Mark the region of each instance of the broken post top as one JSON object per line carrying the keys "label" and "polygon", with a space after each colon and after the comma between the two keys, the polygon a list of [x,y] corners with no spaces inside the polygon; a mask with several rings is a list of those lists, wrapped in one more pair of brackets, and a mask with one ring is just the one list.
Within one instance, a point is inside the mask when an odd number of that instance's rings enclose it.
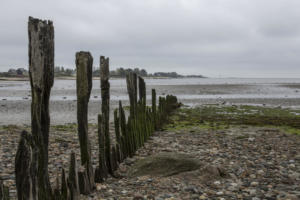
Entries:
{"label": "broken post top", "polygon": [[[37,29],[38,27],[38,23],[39,24],[41,24],[45,26],[49,25],[52,26],[53,24],[54,23],[50,20],[41,20],[37,18],[35,18],[31,16],[29,16],[29,23],[34,24]],[[39,25],[40,26],[42,25]]]}
{"label": "broken post top", "polygon": [[100,77],[102,81],[107,81],[109,78],[109,60],[108,56],[106,59],[105,56],[100,56]]}
{"label": "broken post top", "polygon": [[54,76],[54,29],[52,21],[41,20],[29,16],[28,26],[29,48],[29,69],[31,85],[32,87],[37,89],[44,90],[44,88],[50,88],[53,86]]}
{"label": "broken post top", "polygon": [[76,78],[77,84],[77,95],[79,98],[82,97],[87,98],[88,101],[89,99],[92,87],[92,73],[93,59],[92,55],[88,52],[81,51],[76,53],[76,68],[77,74],[76,72],[77,80]]}

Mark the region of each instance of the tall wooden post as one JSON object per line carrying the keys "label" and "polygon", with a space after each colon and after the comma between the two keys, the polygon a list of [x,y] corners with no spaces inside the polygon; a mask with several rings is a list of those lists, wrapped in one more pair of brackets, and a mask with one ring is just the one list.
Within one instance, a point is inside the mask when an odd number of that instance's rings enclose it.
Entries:
{"label": "tall wooden post", "polygon": [[104,56],[100,56],[100,77],[102,104],[102,126],[103,132],[105,136],[105,154],[106,166],[110,174],[113,174],[113,172],[111,164],[111,146],[110,142],[109,125],[109,114],[110,104],[109,106],[110,98],[110,93],[109,72],[109,58],[105,58]]}
{"label": "tall wooden post", "polygon": [[95,182],[99,183],[104,181],[105,177],[106,179],[108,175],[108,172],[105,161],[106,160],[105,151],[105,137],[102,126],[103,124],[102,120],[102,116],[100,113],[98,116],[98,145],[99,151],[98,155],[99,159],[99,164],[95,172]]}
{"label": "tall wooden post", "polygon": [[80,145],[81,159],[81,165],[91,164],[91,149],[89,140],[88,135],[88,104],[92,87],[92,74],[93,58],[89,52],[76,52],[76,67],[77,77],[76,81],[77,101],[77,111],[78,133]]}
{"label": "tall wooden post", "polygon": [[155,89],[152,89],[152,113],[153,123],[154,123],[153,125],[155,130],[157,130],[157,116],[156,101],[156,93]]}
{"label": "tall wooden post", "polygon": [[127,89],[129,97],[130,105],[130,114],[132,117],[136,115],[137,103],[137,75],[134,73],[130,73],[126,75]]}
{"label": "tall wooden post", "polygon": [[[51,89],[54,81],[54,32],[53,23],[50,21],[44,21],[30,17],[29,18],[28,26],[29,48],[29,73],[32,97],[31,112],[32,140],[30,144],[32,149],[32,161],[30,165],[30,171],[31,173],[26,176],[31,176],[32,186],[30,189],[33,196],[32,198],[43,199],[47,200],[52,198],[52,192],[49,180],[48,169],[48,153],[49,131],[50,120],[49,111],[49,101]],[[24,192],[28,186],[23,184],[18,184],[24,177],[17,177],[17,185],[21,186],[17,190],[18,194]],[[22,167],[17,165],[23,162],[21,160],[26,158],[16,157],[16,170]],[[23,176],[17,172],[16,172],[16,176]],[[22,155],[22,150],[20,148],[19,155]]]}
{"label": "tall wooden post", "polygon": [[91,149],[90,142],[88,136],[88,104],[92,87],[92,75],[93,59],[90,53],[81,51],[76,53],[76,67],[77,77],[76,81],[77,97],[77,112],[78,130],[78,134],[80,143],[81,161],[81,165],[85,167],[85,171],[79,171],[79,179],[80,193],[87,194],[91,193],[94,187],[94,173],[91,160]]}
{"label": "tall wooden post", "polygon": [[143,78],[139,76],[138,78],[139,82],[138,80],[139,84],[139,101],[143,103],[145,106],[146,104],[146,86],[145,82]]}

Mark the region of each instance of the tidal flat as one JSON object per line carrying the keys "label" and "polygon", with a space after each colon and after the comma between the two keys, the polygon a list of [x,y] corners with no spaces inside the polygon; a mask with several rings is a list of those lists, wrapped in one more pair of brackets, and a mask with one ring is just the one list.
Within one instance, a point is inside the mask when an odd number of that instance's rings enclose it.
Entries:
{"label": "tidal flat", "polygon": [[[147,99],[151,100],[151,88],[156,89],[157,95],[162,96],[169,94],[176,95],[179,101],[186,105],[193,106],[206,104],[235,105],[253,105],[290,108],[300,108],[300,79],[267,79],[225,78],[184,78],[180,79],[145,79],[147,86]],[[29,81],[0,81],[0,125],[19,125],[30,124],[30,117],[31,95]],[[76,84],[75,80],[56,80],[51,91],[50,104],[51,125],[59,125],[67,123],[76,123],[76,109],[77,105],[76,96]],[[129,105],[125,79],[112,79],[110,94],[111,110],[117,107],[119,99],[125,106]],[[100,113],[101,101],[100,80],[93,80],[93,87],[89,104],[89,123],[96,123],[98,113]],[[148,101],[149,105],[152,102]]]}

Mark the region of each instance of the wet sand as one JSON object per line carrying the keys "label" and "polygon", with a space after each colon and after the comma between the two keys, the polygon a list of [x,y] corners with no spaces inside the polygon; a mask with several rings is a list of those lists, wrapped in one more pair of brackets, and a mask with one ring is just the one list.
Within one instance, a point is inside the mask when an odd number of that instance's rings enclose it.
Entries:
{"label": "wet sand", "polygon": [[[226,80],[218,79],[214,80],[210,79],[180,79],[158,80],[146,79],[147,89],[147,94],[148,104],[151,99],[150,93],[152,88],[156,89],[158,95],[172,94],[177,96],[182,103],[189,106],[195,106],[203,104],[246,104],[266,106],[300,108],[300,79],[279,81],[269,81],[240,79]],[[16,124],[17,125],[30,124],[30,108],[31,100],[29,83],[20,81],[14,82],[10,81],[0,81],[0,125]],[[57,80],[51,92],[50,112],[51,118],[51,124],[55,124],[76,123],[76,92],[74,80]],[[128,105],[128,98],[125,80],[111,80],[111,111],[118,106],[118,101],[122,100],[123,105]],[[101,103],[101,99],[99,85],[99,80],[94,80],[89,106],[89,123],[96,123],[98,113],[100,113]]]}

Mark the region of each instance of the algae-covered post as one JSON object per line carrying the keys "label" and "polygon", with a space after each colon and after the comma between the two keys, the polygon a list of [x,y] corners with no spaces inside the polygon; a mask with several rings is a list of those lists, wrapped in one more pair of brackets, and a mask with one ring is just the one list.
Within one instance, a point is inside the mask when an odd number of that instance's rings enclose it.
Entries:
{"label": "algae-covered post", "polygon": [[89,140],[88,135],[88,104],[92,87],[92,71],[93,59],[90,53],[81,51],[76,53],[76,71],[77,77],[76,81],[77,101],[77,111],[78,133],[80,145],[81,159],[81,165],[90,164],[91,160],[91,149]]}
{"label": "algae-covered post", "polygon": [[115,128],[116,144],[116,154],[118,163],[122,162],[121,161],[121,155],[120,148],[121,144],[120,127],[120,119],[118,115],[118,111],[120,110],[116,109],[114,111],[114,124]]}
{"label": "algae-covered post", "polygon": [[[24,174],[16,172],[17,186],[18,184],[17,190],[18,194],[24,192],[28,189],[33,196],[32,198],[43,199],[47,200],[52,198],[52,192],[49,180],[48,169],[48,153],[49,131],[50,120],[49,111],[49,99],[54,80],[54,32],[53,23],[50,21],[44,21],[30,17],[29,18],[28,26],[29,46],[29,73],[30,79],[32,100],[31,109],[32,143],[31,141],[32,155],[32,161],[28,161],[30,163],[30,174]],[[21,183],[25,177],[19,177],[22,176],[31,176],[32,183],[32,187],[28,188],[26,184]],[[17,170],[22,168],[18,164],[27,162],[21,159],[27,159],[24,157],[16,157],[16,165],[15,167]],[[20,149],[19,154],[22,154],[22,149]]]}
{"label": "algae-covered post", "polygon": [[124,159],[129,156],[129,143],[126,130],[126,119],[124,110],[122,106],[122,102],[120,100],[119,103],[119,116],[120,124],[121,138],[120,138],[122,153],[122,158],[120,159]]}
{"label": "algae-covered post", "polygon": [[102,105],[102,130],[105,136],[105,156],[106,166],[110,174],[114,174],[111,165],[111,153],[109,129],[109,112],[110,104],[109,106],[110,98],[110,93],[109,72],[109,58],[105,58],[104,56],[100,56],[100,77]]}

